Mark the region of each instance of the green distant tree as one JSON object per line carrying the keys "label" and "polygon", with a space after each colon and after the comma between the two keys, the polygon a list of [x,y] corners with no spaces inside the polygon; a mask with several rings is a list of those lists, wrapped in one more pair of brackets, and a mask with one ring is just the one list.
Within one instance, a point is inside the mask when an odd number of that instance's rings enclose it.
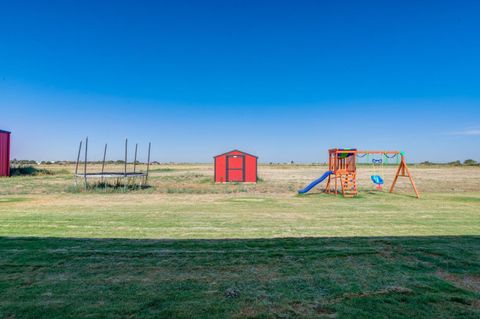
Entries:
{"label": "green distant tree", "polygon": [[477,163],[478,162],[472,159],[468,159],[464,161],[463,164],[466,165],[476,165]]}
{"label": "green distant tree", "polygon": [[429,161],[425,161],[420,163],[422,165],[434,165],[435,163]]}
{"label": "green distant tree", "polygon": [[37,162],[33,160],[20,160],[14,159],[9,162],[13,165],[37,165]]}
{"label": "green distant tree", "polygon": [[458,161],[449,162],[448,165],[459,166],[463,165],[462,164],[460,160],[456,160]]}

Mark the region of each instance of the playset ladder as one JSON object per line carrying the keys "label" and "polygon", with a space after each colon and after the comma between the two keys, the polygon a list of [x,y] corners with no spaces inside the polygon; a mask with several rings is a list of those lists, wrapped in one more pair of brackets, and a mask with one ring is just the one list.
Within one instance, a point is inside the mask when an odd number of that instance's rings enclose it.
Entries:
{"label": "playset ladder", "polygon": [[356,174],[356,173],[351,172],[344,175],[341,175],[341,180],[342,192],[344,197],[353,197],[357,195]]}

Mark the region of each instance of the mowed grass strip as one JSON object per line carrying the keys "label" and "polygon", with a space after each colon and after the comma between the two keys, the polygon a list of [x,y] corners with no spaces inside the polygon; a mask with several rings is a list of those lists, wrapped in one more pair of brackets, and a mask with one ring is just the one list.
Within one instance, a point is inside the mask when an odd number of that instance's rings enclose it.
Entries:
{"label": "mowed grass strip", "polygon": [[41,236],[99,238],[161,238],[180,239],[261,238],[284,237],[401,236],[480,235],[480,194],[464,194],[460,197],[454,194],[426,194],[419,200],[409,196],[366,192],[357,198],[349,199],[321,194],[307,196],[273,197],[217,196],[206,198],[199,195],[186,198],[179,195],[174,198],[164,195],[159,197],[139,194],[79,195],[69,194],[33,197],[26,201],[0,202],[0,236]]}

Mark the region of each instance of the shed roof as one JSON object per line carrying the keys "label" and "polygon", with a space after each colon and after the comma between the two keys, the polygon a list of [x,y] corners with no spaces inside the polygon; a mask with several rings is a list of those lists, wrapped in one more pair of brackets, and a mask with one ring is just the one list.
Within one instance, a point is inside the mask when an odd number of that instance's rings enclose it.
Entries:
{"label": "shed roof", "polygon": [[6,133],[11,134],[11,132],[10,131],[2,130],[0,128],[0,133]]}
{"label": "shed roof", "polygon": [[214,158],[221,156],[227,155],[233,152],[237,152],[250,156],[257,158],[259,157],[239,150],[237,149],[235,149],[230,151],[214,156]]}

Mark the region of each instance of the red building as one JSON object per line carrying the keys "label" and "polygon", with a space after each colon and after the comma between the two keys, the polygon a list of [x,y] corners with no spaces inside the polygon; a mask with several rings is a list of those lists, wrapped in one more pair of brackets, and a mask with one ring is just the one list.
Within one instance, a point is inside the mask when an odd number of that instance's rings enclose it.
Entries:
{"label": "red building", "polygon": [[257,161],[258,157],[238,150],[234,150],[229,152],[218,155],[214,157],[215,168],[214,169],[214,179],[216,183],[237,182],[257,183]]}
{"label": "red building", "polygon": [[10,174],[10,132],[6,131],[0,130],[0,176],[9,176]]}

